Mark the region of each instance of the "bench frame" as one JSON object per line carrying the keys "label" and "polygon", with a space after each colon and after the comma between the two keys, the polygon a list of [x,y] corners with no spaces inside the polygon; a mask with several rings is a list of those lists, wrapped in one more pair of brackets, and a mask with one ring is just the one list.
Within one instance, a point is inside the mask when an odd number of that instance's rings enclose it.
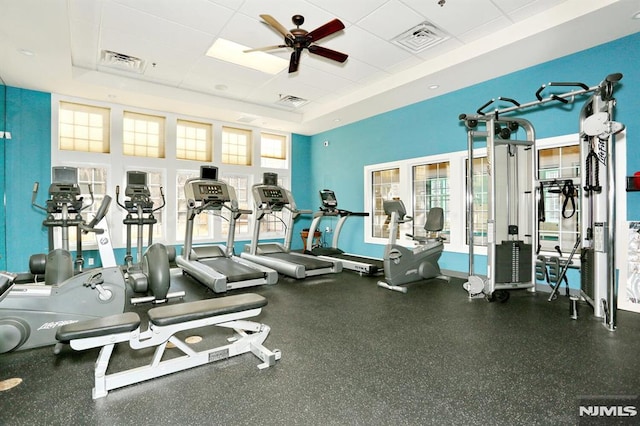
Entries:
{"label": "bench frame", "polygon": [[[126,386],[245,353],[251,352],[262,361],[257,367],[263,369],[274,365],[282,356],[279,350],[272,351],[262,346],[270,331],[270,326],[243,319],[261,314],[261,307],[243,311],[215,316],[164,326],[159,326],[150,322],[147,331],[141,331],[139,326],[133,331],[70,340],[69,344],[73,349],[80,350],[102,347],[95,365],[94,372],[95,383],[92,393],[93,399],[105,397],[110,390]],[[182,331],[211,325],[234,329],[235,335],[228,339],[229,344],[197,352],[174,334]],[[107,374],[110,359],[115,345],[122,342],[129,342],[130,347],[135,350],[152,347],[156,347],[153,357],[148,365],[119,372]],[[169,341],[185,355],[179,357],[162,360]]]}

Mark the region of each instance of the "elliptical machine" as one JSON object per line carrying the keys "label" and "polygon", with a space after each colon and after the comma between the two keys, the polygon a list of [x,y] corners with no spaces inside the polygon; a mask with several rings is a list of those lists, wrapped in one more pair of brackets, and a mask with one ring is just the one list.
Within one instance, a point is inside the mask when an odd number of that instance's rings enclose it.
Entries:
{"label": "elliptical machine", "polygon": [[[125,274],[127,282],[135,293],[144,293],[149,295],[130,299],[132,304],[149,303],[162,303],[171,298],[183,297],[186,293],[182,292],[169,293],[170,280],[168,276],[161,279],[153,279],[149,276],[155,269],[150,267],[146,262],[147,257],[143,256],[144,247],[143,242],[144,227],[148,225],[148,241],[147,250],[153,253],[151,257],[155,259],[164,252],[167,257],[167,265],[170,257],[175,258],[175,250],[169,252],[168,248],[161,244],[153,244],[153,227],[157,222],[154,213],[164,207],[166,203],[162,187],[160,191],[162,204],[155,208],[148,185],[148,173],[140,171],[127,171],[127,185],[125,189],[125,200],[123,205],[119,199],[120,187],[116,185],[116,203],[128,212],[123,222],[126,226],[126,236]],[[133,262],[132,249],[132,229],[133,225],[137,226],[137,244],[136,263]]]}
{"label": "elliptical machine", "polygon": [[443,238],[438,234],[443,230],[444,216],[443,209],[439,207],[434,207],[430,209],[424,228],[427,232],[427,237],[422,237],[406,234],[419,244],[412,249],[396,244],[400,224],[412,221],[412,217],[407,215],[404,203],[400,200],[384,200],[383,205],[385,213],[390,216],[389,229],[389,240],[386,246],[383,259],[385,280],[378,282],[378,286],[392,290],[407,293],[407,288],[400,285],[433,278],[441,278],[448,281],[448,277],[442,275],[438,263],[444,248]]}
{"label": "elliptical machine", "polygon": [[[53,227],[62,227],[62,247],[51,250],[48,255],[36,255],[40,266],[44,271],[44,283],[17,284],[15,274],[3,274],[0,289],[0,353],[48,345],[56,344],[55,332],[58,327],[65,324],[122,313],[124,309],[126,288],[122,272],[119,267],[95,269],[74,275],[73,261],[68,248],[68,226],[78,226],[78,241],[82,232],[100,232],[95,226],[103,219],[108,210],[111,198],[106,195],[92,222],[86,224],[79,213],[84,208],[77,183],[77,169],[55,167],[52,174],[53,180],[49,190],[50,196],[46,208],[35,204],[38,184],[34,184],[33,204],[47,211],[48,215],[43,224],[49,228],[50,244],[53,248]],[[76,259],[76,265],[81,268],[81,254]],[[69,213],[79,214],[70,218]],[[79,241],[78,250],[82,247]],[[59,213],[59,218],[53,216]]]}
{"label": "elliptical machine", "polygon": [[[44,207],[36,203],[39,186],[39,182],[34,182],[31,205],[46,212],[47,216],[42,224],[48,228],[48,255],[37,254],[30,257],[30,269],[37,277],[38,273],[47,275],[44,280],[48,284],[58,284],[73,275],[74,271],[83,272],[84,260],[82,252],[82,233],[93,231],[97,221],[93,220],[91,226],[86,226],[80,213],[94,204],[93,192],[90,184],[88,189],[91,199],[90,204],[85,204],[78,182],[78,169],[74,167],[52,167],[52,181],[48,191],[49,196]],[[77,227],[76,259],[72,262],[69,248],[69,227]],[[60,228],[61,240],[60,247],[56,248],[55,228]],[[105,215],[112,198],[106,196],[103,201]],[[47,263],[49,265],[48,273],[46,267]]]}

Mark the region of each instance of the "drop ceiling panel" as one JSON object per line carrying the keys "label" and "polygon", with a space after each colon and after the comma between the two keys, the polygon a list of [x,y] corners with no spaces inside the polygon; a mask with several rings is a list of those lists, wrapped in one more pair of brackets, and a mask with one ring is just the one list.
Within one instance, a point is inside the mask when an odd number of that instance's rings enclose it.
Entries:
{"label": "drop ceiling panel", "polygon": [[426,17],[426,19],[451,35],[456,36],[470,31],[503,15],[498,8],[490,0],[448,0],[443,7],[438,6],[437,1],[411,0],[401,0],[407,5]]}
{"label": "drop ceiling panel", "polygon": [[342,78],[347,79],[355,83],[361,84],[364,81],[368,81],[390,75],[378,68],[365,63],[353,57],[349,57],[346,62],[342,64],[338,64],[334,61],[326,60],[319,60],[321,59],[313,56],[313,60],[306,63],[304,63],[310,67],[316,68],[325,72],[337,75]]}
{"label": "drop ceiling panel", "polygon": [[513,23],[507,18],[503,16],[496,17],[497,18],[483,24],[475,27],[469,31],[459,34],[457,38],[464,43],[469,43],[508,27]]}
{"label": "drop ceiling panel", "polygon": [[292,15],[300,14],[305,17],[305,23],[300,27],[310,31],[335,18],[333,15],[306,1],[294,0],[281,0],[265,2],[264,0],[246,0],[239,11],[247,16],[259,19],[259,15],[264,14],[270,15],[282,24],[285,28],[289,29],[296,28],[291,19]]}
{"label": "drop ceiling panel", "polygon": [[309,2],[325,10],[334,15],[339,16],[347,22],[354,23],[360,20],[387,2],[389,0],[309,0]]}
{"label": "drop ceiling panel", "polygon": [[[395,37],[419,24],[425,20],[423,16],[397,0],[391,0],[357,23],[358,26],[383,39],[389,41]],[[391,15],[394,19],[390,19]]]}
{"label": "drop ceiling panel", "polygon": [[234,12],[227,7],[217,5],[207,0],[189,0],[186,2],[181,2],[170,0],[113,0],[125,7],[129,7],[149,15],[168,21],[199,31],[214,35],[218,33],[226,24]]}
{"label": "drop ceiling panel", "polygon": [[[206,51],[211,41],[211,35],[136,10],[108,2],[104,7],[103,12],[101,33],[109,35],[115,38],[115,34],[119,33],[127,37],[130,44],[140,46],[146,45],[150,48],[157,46],[167,50],[176,49],[202,53]],[[131,54],[135,55],[135,53],[123,52]]]}
{"label": "drop ceiling panel", "polygon": [[[204,117],[237,117],[239,112],[263,116],[261,122],[284,119],[279,125],[306,134],[337,126],[333,119],[337,113],[343,117],[341,124],[433,96],[434,92],[423,89],[430,84],[441,83],[440,93],[456,89],[456,84],[470,84],[589,47],[640,31],[640,21],[629,18],[639,8],[638,0],[447,0],[442,8],[436,0],[21,0],[0,0],[0,7],[3,24],[0,28],[0,51],[2,55],[2,76],[9,85],[109,102],[108,93],[114,91],[121,103],[129,100],[141,107],[182,111]],[[299,72],[289,75],[286,70],[274,76],[205,57],[205,52],[214,40],[220,37],[255,48],[283,43],[282,36],[260,21],[259,14],[271,14],[287,28],[292,28],[291,15],[302,14],[307,19],[302,28],[310,31],[337,17],[346,24],[345,30],[324,39],[318,44],[349,54],[348,62],[341,64],[304,52]],[[388,40],[425,19],[453,37],[414,55]],[[108,71],[96,62],[103,47],[158,64],[137,75]],[[290,112],[273,105],[279,92],[310,99],[308,104]],[[272,54],[289,60],[290,49],[280,49]],[[33,57],[19,53],[23,49],[34,51]],[[475,44],[486,37],[492,42]]]}
{"label": "drop ceiling panel", "polygon": [[385,70],[410,57],[411,54],[400,48],[395,46],[364,30],[356,26],[352,26],[345,29],[345,35],[342,37],[335,37],[326,46],[345,53],[363,62],[375,67]]}

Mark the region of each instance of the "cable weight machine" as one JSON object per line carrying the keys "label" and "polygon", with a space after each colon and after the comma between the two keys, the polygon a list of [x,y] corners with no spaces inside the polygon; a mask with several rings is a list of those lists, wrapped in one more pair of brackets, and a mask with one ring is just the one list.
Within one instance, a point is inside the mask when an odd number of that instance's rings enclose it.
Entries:
{"label": "cable weight machine", "polygon": [[[584,167],[581,174],[583,186],[582,196],[588,206],[581,209],[582,248],[581,253],[581,297],[593,307],[595,316],[603,319],[604,325],[611,331],[615,330],[616,316],[615,235],[616,218],[614,166],[615,162],[615,135],[624,129],[624,125],[612,120],[615,104],[614,87],[622,78],[622,73],[609,74],[599,85],[590,87],[583,83],[569,82],[552,82],[542,86],[535,92],[536,100],[521,104],[509,98],[492,99],[480,107],[475,114],[461,114],[459,118],[467,128],[469,160],[473,158],[476,143],[481,137],[485,140],[487,151],[488,192],[487,233],[487,278],[476,275],[474,271],[474,209],[473,160],[467,163],[467,212],[469,255],[469,277],[464,286],[471,298],[484,296],[488,300],[507,301],[509,289],[525,288],[535,291],[535,251],[531,250],[532,241],[538,238],[538,206],[542,194],[536,192],[538,175],[534,128],[528,121],[505,116],[511,113],[553,102],[569,104],[579,97],[589,96],[580,113],[580,152]],[[564,93],[556,93],[543,97],[544,90],[553,86],[578,88]],[[511,141],[512,133],[517,132],[516,124],[525,131],[526,137],[523,141]],[[512,251],[510,255],[496,242],[506,234]],[[497,100],[512,104],[489,112],[484,110]],[[507,191],[496,191],[496,182],[505,183]],[[512,279],[503,280],[504,270]],[[514,167],[520,167],[514,174]]]}

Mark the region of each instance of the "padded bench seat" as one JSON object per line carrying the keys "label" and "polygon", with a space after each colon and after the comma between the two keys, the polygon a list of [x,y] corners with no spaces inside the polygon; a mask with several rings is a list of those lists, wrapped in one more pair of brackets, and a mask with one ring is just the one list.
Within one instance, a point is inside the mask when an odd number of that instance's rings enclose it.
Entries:
{"label": "padded bench seat", "polygon": [[138,328],[141,322],[140,318],[137,313],[129,312],[96,319],[67,324],[57,329],[56,338],[59,342],[67,343],[72,340],[108,335],[113,334],[130,332]]}
{"label": "padded bench seat", "polygon": [[244,311],[254,309],[261,308],[267,305],[267,300],[258,294],[250,293],[219,298],[159,307],[153,308],[148,311],[149,321],[155,325],[164,326],[216,316]]}
{"label": "padded bench seat", "polygon": [[[141,321],[138,314],[131,312],[65,325],[57,329],[56,338],[62,343],[69,343],[72,348],[78,350],[101,347],[100,353],[94,367],[94,387],[92,393],[94,399],[107,396],[108,391],[245,353],[250,352],[262,361],[258,368],[263,369],[273,366],[281,356],[279,349],[272,351],[262,346],[270,331],[269,326],[246,319],[258,315],[268,301],[260,295],[250,293],[153,308],[148,311],[149,322],[147,331],[140,330]],[[228,339],[228,344],[205,350],[197,351],[176,335],[178,332],[207,326],[215,326],[234,330],[234,336]],[[115,344],[127,342],[132,350],[155,347],[154,355],[148,365],[114,373],[107,374],[108,366]],[[174,349],[180,351],[185,355],[163,359],[168,343],[172,343]]]}

